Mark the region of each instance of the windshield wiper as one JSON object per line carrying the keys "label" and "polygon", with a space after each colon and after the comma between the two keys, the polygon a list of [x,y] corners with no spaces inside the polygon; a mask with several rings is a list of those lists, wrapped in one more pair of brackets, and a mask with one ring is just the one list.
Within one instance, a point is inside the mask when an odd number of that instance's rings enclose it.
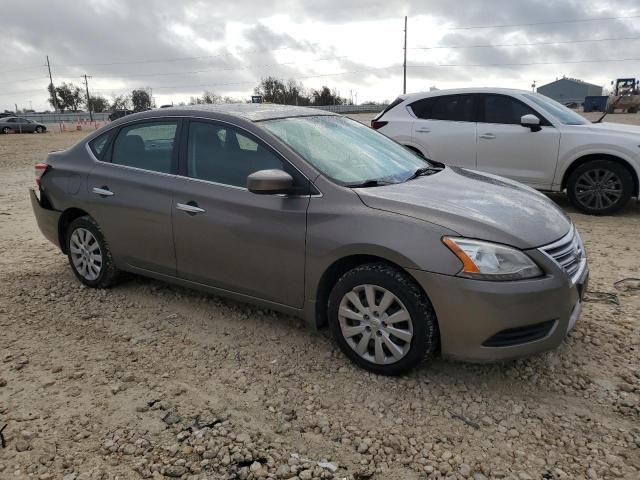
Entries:
{"label": "windshield wiper", "polygon": [[346,184],[345,187],[354,188],[361,188],[374,187],[388,185],[394,183],[386,181],[374,179],[370,179],[359,183]]}
{"label": "windshield wiper", "polygon": [[426,176],[434,174],[439,172],[443,170],[444,167],[435,167],[432,166],[428,167],[423,167],[418,169],[409,177],[404,181],[408,181],[417,178],[421,176]]}

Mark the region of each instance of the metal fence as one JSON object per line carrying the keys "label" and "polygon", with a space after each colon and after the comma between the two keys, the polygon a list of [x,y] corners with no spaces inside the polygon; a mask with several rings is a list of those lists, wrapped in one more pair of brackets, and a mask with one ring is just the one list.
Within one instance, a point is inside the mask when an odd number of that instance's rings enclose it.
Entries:
{"label": "metal fence", "polygon": [[[37,122],[46,124],[63,123],[85,123],[90,120],[90,116],[88,112],[78,112],[76,113],[35,113],[20,115],[20,116]],[[312,106],[312,108],[339,113],[369,113],[378,112],[384,109],[387,105],[331,105],[327,106]],[[93,120],[96,122],[104,122],[108,121],[109,112],[103,113],[93,113]]]}
{"label": "metal fence", "polygon": [[330,105],[328,106],[311,106],[311,108],[314,108],[337,113],[370,113],[382,111],[387,105]]}
{"label": "metal fence", "polygon": [[[88,112],[80,112],[76,113],[54,113],[30,114],[20,115],[21,117],[29,119],[39,123],[58,123],[62,122],[67,123],[84,123],[90,120],[90,116]],[[101,122],[107,121],[109,113],[94,113],[93,116],[94,121]]]}

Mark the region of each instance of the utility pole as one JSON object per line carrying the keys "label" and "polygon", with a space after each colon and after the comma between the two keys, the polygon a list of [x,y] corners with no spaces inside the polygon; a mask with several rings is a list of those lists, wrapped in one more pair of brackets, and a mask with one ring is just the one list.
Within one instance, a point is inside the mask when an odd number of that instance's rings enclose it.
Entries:
{"label": "utility pole", "polygon": [[50,87],[52,91],[50,93],[52,96],[53,104],[55,112],[58,113],[58,109],[57,98],[55,92],[55,88],[53,83],[50,64],[48,55],[46,57],[47,59],[47,63],[48,71],[50,79]]}
{"label": "utility pole", "polygon": [[[55,91],[55,87],[53,83],[50,64],[48,54],[46,57],[49,76],[50,78],[50,86],[53,103],[54,110],[57,116],[59,109],[57,100],[57,96]],[[58,118],[58,120],[60,131],[62,131],[62,125]]]}
{"label": "utility pole", "polygon": [[404,50],[403,73],[403,94],[406,94],[406,83],[407,63],[406,64],[407,57],[407,16],[405,16],[404,19]]}
{"label": "utility pole", "polygon": [[86,74],[83,75],[84,78],[86,90],[87,106],[90,116],[90,121],[93,122],[92,108],[91,107],[89,91],[88,86],[88,78],[93,78],[91,77]]}

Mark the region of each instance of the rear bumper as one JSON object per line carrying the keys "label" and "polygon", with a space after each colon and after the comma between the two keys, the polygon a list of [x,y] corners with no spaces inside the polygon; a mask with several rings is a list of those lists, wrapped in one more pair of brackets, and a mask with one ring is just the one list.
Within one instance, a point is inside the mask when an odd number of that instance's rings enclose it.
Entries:
{"label": "rear bumper", "polygon": [[43,204],[47,202],[41,202],[36,195],[35,189],[29,189],[31,203],[38,226],[44,237],[55,245],[61,248],[58,228],[61,212],[48,208]]}
{"label": "rear bumper", "polygon": [[575,325],[581,312],[581,296],[588,278],[587,267],[574,285],[566,274],[559,272],[535,279],[512,282],[493,282],[474,280],[413,270],[412,274],[428,294],[436,312],[440,330],[442,356],[475,363],[513,359],[556,348]]}

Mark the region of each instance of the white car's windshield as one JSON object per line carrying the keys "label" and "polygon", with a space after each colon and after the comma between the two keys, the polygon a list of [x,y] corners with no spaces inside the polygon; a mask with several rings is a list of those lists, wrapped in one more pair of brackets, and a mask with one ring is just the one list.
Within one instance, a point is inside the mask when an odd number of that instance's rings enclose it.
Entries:
{"label": "white car's windshield", "polygon": [[279,138],[330,179],[342,185],[357,185],[367,183],[376,183],[381,184],[402,182],[412,177],[418,169],[431,166],[427,161],[388,138],[355,121],[339,116],[311,116],[277,119],[261,122],[266,129]]}
{"label": "white car's windshield", "polygon": [[591,123],[580,115],[570,109],[550,98],[540,94],[533,94],[525,93],[524,96],[528,99],[532,101],[552,115],[561,123],[567,125],[583,125]]}

